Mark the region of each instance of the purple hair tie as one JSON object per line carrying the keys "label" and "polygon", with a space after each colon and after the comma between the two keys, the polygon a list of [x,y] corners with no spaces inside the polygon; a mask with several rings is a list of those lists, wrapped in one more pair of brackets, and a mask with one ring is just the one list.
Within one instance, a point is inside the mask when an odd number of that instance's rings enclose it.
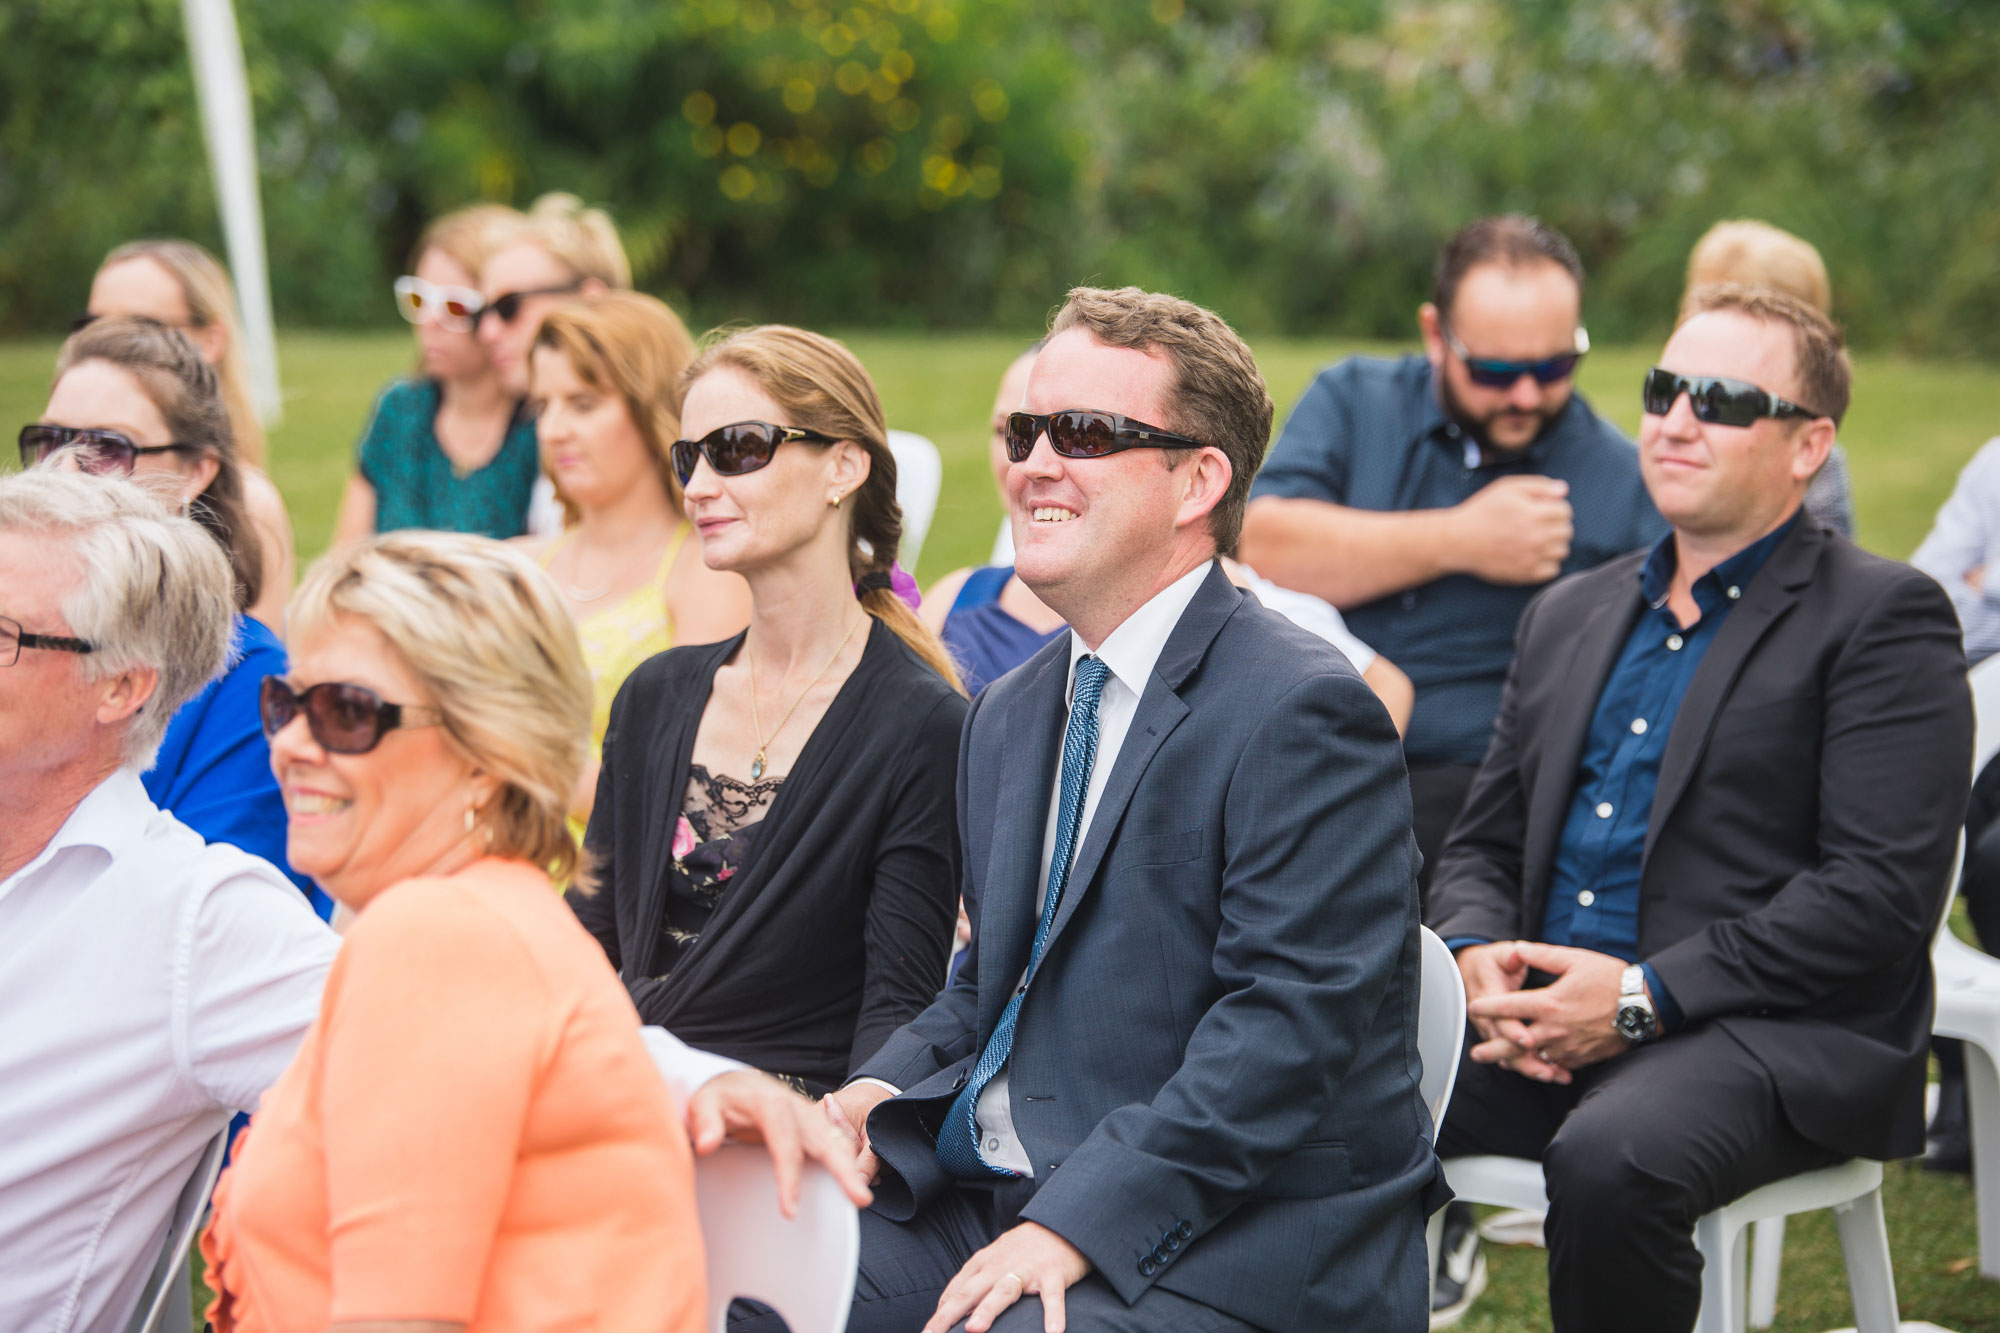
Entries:
{"label": "purple hair tie", "polygon": [[871,591],[881,589],[889,589],[913,610],[920,608],[922,600],[917,583],[899,564],[893,564],[890,572],[872,571],[864,575],[854,586],[857,597]]}

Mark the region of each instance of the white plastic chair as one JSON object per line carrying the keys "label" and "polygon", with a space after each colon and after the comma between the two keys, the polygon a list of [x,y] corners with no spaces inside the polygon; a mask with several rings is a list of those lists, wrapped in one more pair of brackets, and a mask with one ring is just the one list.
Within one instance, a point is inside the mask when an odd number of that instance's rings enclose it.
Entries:
{"label": "white plastic chair", "polygon": [[[1774,1182],[1696,1220],[1694,1240],[1703,1258],[1703,1295],[1696,1333],[1741,1333],[1746,1324],[1744,1231],[1752,1225],[1798,1212],[1832,1207],[1836,1216],[1859,1333],[1897,1333],[1899,1322],[1887,1236],[1880,1195],[1882,1165],[1859,1159]],[[1540,1164],[1524,1159],[1495,1156],[1467,1156],[1444,1162],[1448,1182],[1461,1200],[1545,1213],[1548,1205]],[[1760,1225],[1757,1238],[1760,1257],[1767,1241]]]}
{"label": "white plastic chair", "polygon": [[179,1195],[169,1216],[152,1272],[148,1276],[126,1329],[128,1333],[190,1333],[192,1322],[192,1293],[187,1260],[196,1230],[213,1191],[227,1149],[227,1125],[208,1144]]}
{"label": "white plastic chair", "polygon": [[887,443],[896,463],[897,473],[896,497],[902,513],[903,528],[897,562],[914,574],[922,547],[937,508],[942,486],[943,470],[940,452],[932,440],[912,432],[892,429],[887,432]]}
{"label": "white plastic chair", "polygon": [[727,1144],[708,1157],[695,1159],[698,1206],[707,1260],[710,1333],[724,1333],[732,1299],[751,1299],[773,1308],[794,1333],[844,1333],[851,1305],[858,1263],[858,1212],[829,1172],[809,1161],[801,1173],[798,1218],[787,1221],[779,1210],[776,1177],[769,1153],[762,1147]]}
{"label": "white plastic chair", "polygon": [[[1420,926],[1420,950],[1421,970],[1418,1033],[1418,1049],[1422,1064],[1420,1093],[1431,1115],[1434,1139],[1441,1128],[1454,1090],[1466,1023],[1466,998],[1463,980],[1451,951],[1431,929]],[[1441,1254],[1443,1213],[1439,1212],[1428,1220],[1426,1238],[1431,1278],[1434,1284]]]}

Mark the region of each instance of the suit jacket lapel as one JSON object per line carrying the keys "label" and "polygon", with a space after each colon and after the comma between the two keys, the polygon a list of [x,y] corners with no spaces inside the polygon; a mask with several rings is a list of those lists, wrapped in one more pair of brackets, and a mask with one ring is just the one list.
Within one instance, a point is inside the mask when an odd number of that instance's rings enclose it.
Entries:
{"label": "suit jacket lapel", "polygon": [[1709,741],[1718,713],[1752,651],[1780,616],[1798,601],[1798,590],[1810,581],[1825,542],[1824,531],[1809,521],[1801,521],[1752,579],[1736,606],[1729,611],[1691,680],[1677,712],[1662,759],[1658,784],[1650,815],[1644,854],[1648,856],[1670,811],[1686,787]]}
{"label": "suit jacket lapel", "polygon": [[1067,712],[1069,641],[1066,633],[1040,652],[1041,664],[1012,702],[1005,722],[998,791],[1009,795],[998,810],[987,866],[980,882],[978,961],[980,979],[980,1032],[990,1033],[1027,962],[1046,886],[1039,871],[1046,828],[1049,796],[1055,782]]}
{"label": "suit jacket lapel", "polygon": [[[1527,892],[1523,921],[1538,923],[1548,875],[1576,779],[1576,772],[1591,720],[1610,673],[1643,606],[1636,573],[1645,558],[1642,552],[1636,559],[1620,562],[1628,568],[1605,579],[1604,595],[1589,612],[1587,621],[1576,629],[1571,669],[1558,680],[1523,682],[1524,690],[1554,692],[1556,702],[1538,753],[1524,836],[1524,881]],[[1524,756],[1535,741],[1531,735],[1518,738]]]}
{"label": "suit jacket lapel", "polygon": [[1244,594],[1230,582],[1217,562],[1200,585],[1166,643],[1137,708],[1071,868],[1043,956],[1052,948],[1089,888],[1115,836],[1123,814],[1156,752],[1190,711],[1177,692],[1202,659],[1225,620],[1241,605]]}

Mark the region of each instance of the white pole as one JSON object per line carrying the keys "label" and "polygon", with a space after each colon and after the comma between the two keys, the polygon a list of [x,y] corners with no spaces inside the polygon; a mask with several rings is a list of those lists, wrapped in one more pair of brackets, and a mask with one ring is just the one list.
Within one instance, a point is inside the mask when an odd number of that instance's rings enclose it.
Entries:
{"label": "white pole", "polygon": [[242,48],[231,0],[183,0],[184,18],[212,174],[244,330],[252,394],[260,418],[269,426],[281,418],[281,401],[251,111]]}

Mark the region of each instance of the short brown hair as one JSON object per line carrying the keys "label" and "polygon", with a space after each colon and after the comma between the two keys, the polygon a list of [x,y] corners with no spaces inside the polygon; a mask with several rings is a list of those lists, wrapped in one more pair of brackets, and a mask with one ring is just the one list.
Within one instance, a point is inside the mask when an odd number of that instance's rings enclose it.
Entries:
{"label": "short brown hair", "polygon": [[1803,406],[1839,424],[1850,402],[1852,371],[1841,331],[1831,319],[1799,298],[1769,287],[1749,287],[1738,284],[1714,284],[1690,293],[1682,315],[1682,323],[1697,315],[1717,311],[1736,311],[1764,323],[1787,325],[1792,330],[1795,370]]}
{"label": "short brown hair", "polygon": [[[1148,352],[1158,348],[1174,369],[1167,404],[1168,420],[1154,424],[1212,445],[1226,456],[1233,472],[1227,489],[1209,515],[1209,529],[1219,553],[1233,552],[1239,540],[1250,485],[1268,449],[1275,406],[1248,346],[1219,315],[1180,298],[1129,287],[1114,290],[1080,287],[1072,289],[1051,323],[1051,336],[1079,327],[1104,345]],[[1189,451],[1167,450],[1167,466],[1177,467]]]}
{"label": "short brown hair", "polygon": [[1726,282],[1751,287],[1768,287],[1789,294],[1827,315],[1831,312],[1831,288],[1826,266],[1818,250],[1803,238],[1756,219],[1718,222],[1697,242],[1689,257],[1683,306],[1685,312],[1698,288]]}
{"label": "short brown hair", "polygon": [[1531,215],[1507,214],[1479,218],[1463,226],[1444,246],[1435,264],[1431,301],[1440,315],[1448,319],[1457,291],[1467,273],[1475,266],[1487,263],[1516,267],[1542,262],[1555,264],[1569,274],[1581,294],[1584,283],[1584,270],[1575,247],[1560,231]]}
{"label": "short brown hair", "polygon": [[[671,463],[670,450],[679,433],[679,414],[683,397],[682,374],[695,357],[695,344],[684,323],[667,304],[647,294],[614,290],[587,302],[568,303],[544,317],[533,346],[564,353],[578,379],[595,390],[619,395],[637,429],[672,504],[681,507],[680,488]],[[556,493],[572,523],[579,515],[558,484]]]}

